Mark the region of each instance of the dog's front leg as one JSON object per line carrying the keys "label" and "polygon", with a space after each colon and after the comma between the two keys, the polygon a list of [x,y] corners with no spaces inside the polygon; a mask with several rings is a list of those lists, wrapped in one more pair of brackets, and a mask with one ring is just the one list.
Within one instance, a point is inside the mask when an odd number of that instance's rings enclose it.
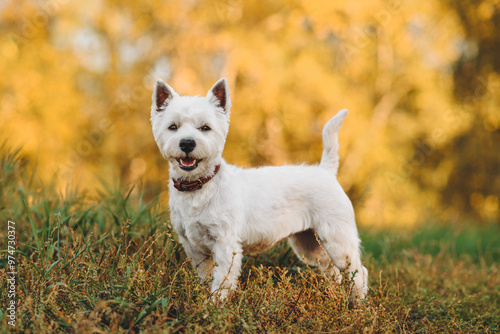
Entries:
{"label": "dog's front leg", "polygon": [[237,282],[240,272],[243,255],[241,245],[216,244],[213,250],[213,257],[215,265],[213,274],[214,278],[211,291],[222,299],[227,297],[229,290],[234,290],[237,286]]}
{"label": "dog's front leg", "polygon": [[211,272],[213,268],[213,263],[211,257],[193,248],[190,243],[186,241],[187,242],[182,242],[185,251],[194,269],[196,269],[202,284],[207,283],[210,288],[211,283],[210,280]]}

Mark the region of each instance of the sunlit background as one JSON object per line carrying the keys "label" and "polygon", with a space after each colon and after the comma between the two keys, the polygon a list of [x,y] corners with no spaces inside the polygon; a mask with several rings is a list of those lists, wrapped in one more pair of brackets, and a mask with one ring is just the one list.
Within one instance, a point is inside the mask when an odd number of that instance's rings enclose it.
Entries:
{"label": "sunlit background", "polygon": [[210,1],[54,0],[42,1],[4,0],[0,4],[0,141],[22,149],[27,159],[37,166],[37,176],[47,184],[54,181],[62,192],[70,186],[95,192],[104,182],[134,185],[151,198],[167,190],[168,164],[162,158],[153,139],[149,120],[152,89],[155,79],[161,78],[181,94],[204,95],[221,76],[229,79],[232,103],[231,125],[224,156],[229,163],[247,166],[318,163],[322,153],[321,130],[326,121],[344,107],[350,111],[340,133],[340,182],[354,202],[359,223],[367,225],[412,225],[429,221],[491,222],[499,220],[500,164],[500,0],[358,1],[264,1],[242,0]]}

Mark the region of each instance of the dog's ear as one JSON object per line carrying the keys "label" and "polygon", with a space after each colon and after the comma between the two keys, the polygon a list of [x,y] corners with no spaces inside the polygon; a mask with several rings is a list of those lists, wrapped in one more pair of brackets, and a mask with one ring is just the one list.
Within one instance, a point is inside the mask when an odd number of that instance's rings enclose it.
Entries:
{"label": "dog's ear", "polygon": [[154,85],[153,96],[152,95],[154,109],[159,112],[164,110],[168,104],[171,99],[176,95],[178,95],[170,86],[160,79],[158,79]]}
{"label": "dog's ear", "polygon": [[226,78],[222,78],[214,84],[212,88],[208,92],[206,98],[217,107],[221,108],[228,118],[230,112],[231,104],[229,92],[228,83]]}

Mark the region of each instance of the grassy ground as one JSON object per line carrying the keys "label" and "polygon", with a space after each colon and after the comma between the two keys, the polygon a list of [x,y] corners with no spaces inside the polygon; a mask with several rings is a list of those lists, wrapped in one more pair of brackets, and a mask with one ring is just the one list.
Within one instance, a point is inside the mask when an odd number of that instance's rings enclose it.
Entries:
{"label": "grassy ground", "polygon": [[499,225],[455,227],[448,225],[427,224],[425,228],[409,231],[391,231],[360,229],[365,250],[364,262],[370,273],[370,292],[367,300],[359,305],[350,305],[346,283],[339,287],[315,268],[309,268],[296,259],[286,243],[258,256],[245,258],[238,291],[224,304],[211,303],[208,288],[199,284],[169,224],[166,204],[157,200],[143,201],[144,194],[118,189],[109,189],[93,199],[76,191],[62,197],[54,192],[50,185],[41,186],[33,180],[34,171],[26,165],[19,153],[9,151],[3,145],[0,160],[0,198],[1,282],[5,281],[8,262],[7,235],[8,220],[15,222],[17,242],[15,256],[18,271],[15,327],[8,325],[8,285],[0,285],[0,330],[7,331],[46,333],[59,331],[73,333],[162,332],[331,332],[354,333],[393,332],[432,333],[484,333],[500,331],[500,230]]}

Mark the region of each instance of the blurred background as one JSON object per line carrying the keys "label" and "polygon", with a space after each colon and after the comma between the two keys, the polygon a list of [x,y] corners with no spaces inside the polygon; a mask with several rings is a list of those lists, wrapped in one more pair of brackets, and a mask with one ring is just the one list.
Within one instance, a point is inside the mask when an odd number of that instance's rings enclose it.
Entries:
{"label": "blurred background", "polygon": [[37,175],[45,184],[55,182],[61,192],[76,187],[93,192],[104,183],[134,184],[150,198],[162,193],[166,196],[168,168],[153,139],[149,120],[153,82],[160,77],[182,95],[204,95],[221,76],[229,79],[232,102],[231,125],[224,156],[229,163],[247,166],[318,163],[322,152],[321,131],[324,123],[343,107],[350,111],[341,131],[339,181],[354,202],[359,223],[367,225],[413,225],[427,221],[499,222],[500,170],[500,0],[354,1],[285,0],[268,2],[244,0],[209,1],[99,0],[4,0],[0,4],[0,141],[12,147],[21,147],[26,160],[37,166]]}

